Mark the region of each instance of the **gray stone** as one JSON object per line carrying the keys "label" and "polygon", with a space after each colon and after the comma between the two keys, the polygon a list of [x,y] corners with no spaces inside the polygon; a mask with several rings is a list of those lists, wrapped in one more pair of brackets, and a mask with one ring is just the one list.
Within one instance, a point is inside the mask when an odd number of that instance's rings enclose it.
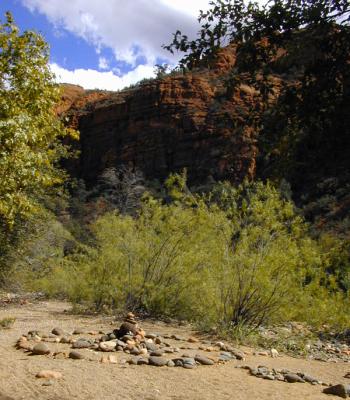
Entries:
{"label": "gray stone", "polygon": [[245,360],[245,358],[244,353],[236,349],[231,349],[230,351],[235,358],[239,360]]}
{"label": "gray stone", "polygon": [[140,365],[148,365],[149,363],[149,359],[147,358],[139,358],[137,364]]}
{"label": "gray stone", "polygon": [[80,359],[85,359],[85,356],[82,354],[76,351],[71,351],[69,354],[69,358],[77,360]]}
{"label": "gray stone", "polygon": [[263,375],[262,378],[268,380],[275,380],[275,376],[270,374],[266,374],[268,375]]}
{"label": "gray stone", "polygon": [[75,335],[83,334],[85,333],[83,329],[82,328],[78,328],[74,330],[73,333]]}
{"label": "gray stone", "polygon": [[296,374],[292,373],[290,373],[285,375],[284,376],[286,381],[290,383],[303,383],[306,381],[300,377]]}
{"label": "gray stone", "polygon": [[138,365],[139,357],[134,357],[129,360],[128,361],[129,364],[134,365]]}
{"label": "gray stone", "polygon": [[136,355],[136,356],[140,354],[140,349],[137,348],[137,347],[133,347],[135,348],[131,349],[130,354],[135,355]]}
{"label": "gray stone", "polygon": [[65,344],[69,344],[71,341],[72,340],[68,337],[64,336],[62,338],[61,336],[60,343]]}
{"label": "gray stone", "polygon": [[171,338],[176,340],[179,341],[184,341],[186,340],[182,337],[178,335],[172,335]]}
{"label": "gray stone", "polygon": [[58,327],[54,328],[52,331],[52,335],[53,334],[57,336],[63,336],[65,335],[65,331],[61,328],[56,328]]}
{"label": "gray stone", "polygon": [[173,361],[176,367],[182,367],[183,365],[183,360],[181,359],[174,359],[171,361]]}
{"label": "gray stone", "polygon": [[146,342],[145,344],[148,351],[156,351],[158,350],[158,346],[155,344],[150,342]]}
{"label": "gray stone", "polygon": [[324,389],[323,392],[323,393],[328,394],[330,394],[344,398],[346,398],[350,397],[350,385],[346,384],[347,385],[342,384],[338,384]]}
{"label": "gray stone", "polygon": [[182,358],[183,363],[184,367],[186,365],[196,366],[196,362],[194,358],[186,357],[184,358]]}
{"label": "gray stone", "polygon": [[297,374],[303,379],[307,382],[310,383],[318,383],[318,379],[315,378],[311,376],[303,374]]}
{"label": "gray stone", "polygon": [[50,354],[50,350],[48,346],[44,343],[39,343],[35,345],[34,346],[32,350],[32,354],[37,355],[43,355]]}
{"label": "gray stone", "polygon": [[164,349],[165,353],[172,354],[170,353],[174,353],[174,349],[172,348],[166,348]]}
{"label": "gray stone", "polygon": [[200,364],[205,365],[213,365],[214,363],[214,361],[202,355],[196,355],[194,359],[196,359],[194,360]]}
{"label": "gray stone", "polygon": [[120,340],[117,340],[116,343],[117,346],[123,347],[123,348],[127,346],[128,345],[124,342]]}
{"label": "gray stone", "polygon": [[157,336],[157,334],[153,333],[149,333],[145,335],[146,338],[151,339],[155,339]]}
{"label": "gray stone", "polygon": [[72,348],[75,349],[80,349],[89,348],[91,347],[91,343],[89,341],[83,340],[79,340],[74,343],[73,342]]}
{"label": "gray stone", "polygon": [[221,352],[219,356],[219,360],[222,361],[229,361],[233,359],[234,359],[234,357],[231,353],[227,352]]}
{"label": "gray stone", "polygon": [[175,363],[171,360],[169,360],[167,364],[168,367],[175,367]]}
{"label": "gray stone", "polygon": [[183,364],[183,368],[188,369],[194,369],[196,366],[197,365],[189,364]]}
{"label": "gray stone", "polygon": [[164,351],[159,349],[155,351],[152,351],[150,352],[150,356],[159,357],[163,356],[164,352]]}
{"label": "gray stone", "polygon": [[159,367],[167,365],[168,361],[166,358],[155,356],[156,357],[152,356],[149,359],[149,364],[154,366],[158,366]]}

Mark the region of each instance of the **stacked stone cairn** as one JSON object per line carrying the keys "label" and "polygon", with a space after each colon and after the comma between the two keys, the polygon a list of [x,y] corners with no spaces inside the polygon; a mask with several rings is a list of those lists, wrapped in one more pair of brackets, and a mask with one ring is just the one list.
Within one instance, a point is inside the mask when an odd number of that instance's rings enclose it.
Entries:
{"label": "stacked stone cairn", "polygon": [[[80,350],[86,349],[103,353],[122,352],[131,356],[126,360],[118,360],[115,355],[102,356],[101,362],[117,363],[121,362],[137,365],[150,365],[155,366],[182,367],[188,369],[192,369],[200,365],[212,365],[236,359],[243,360],[245,356],[242,352],[220,342],[214,344],[210,342],[200,343],[198,339],[194,337],[186,339],[176,335],[160,335],[151,333],[147,334],[138,324],[134,314],[129,311],[120,327],[107,334],[100,332],[87,332],[95,338],[80,337],[76,340],[75,335],[83,335],[85,331],[77,329],[70,334],[59,328],[54,328],[49,335],[36,331],[31,331],[21,337],[17,342],[17,348],[27,351],[34,355],[41,355],[52,356],[56,358],[70,358],[76,360],[90,358]],[[70,345],[71,351],[52,352],[49,346],[49,343]],[[175,342],[180,348],[170,344],[169,340]],[[212,352],[219,352],[218,357],[214,357]],[[204,351],[198,354],[196,350]],[[202,353],[206,351],[207,356]],[[187,351],[181,354],[183,350]],[[187,342],[187,346],[183,342]]]}

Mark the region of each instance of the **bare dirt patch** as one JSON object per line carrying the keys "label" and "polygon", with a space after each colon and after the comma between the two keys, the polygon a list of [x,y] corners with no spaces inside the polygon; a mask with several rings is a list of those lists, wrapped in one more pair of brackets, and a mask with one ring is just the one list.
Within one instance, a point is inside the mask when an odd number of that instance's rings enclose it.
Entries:
{"label": "bare dirt patch", "polygon": [[[150,400],[167,399],[172,400],[199,399],[204,400],[215,399],[246,400],[250,399],[273,400],[309,399],[311,400],[333,398],[322,393],[323,387],[319,385],[313,386],[306,383],[291,383],[263,380],[249,375],[247,370],[235,368],[243,364],[254,367],[260,365],[278,369],[285,368],[294,371],[302,371],[328,383],[350,383],[344,376],[350,370],[350,364],[345,362],[329,363],[299,359],[283,356],[276,358],[248,355],[245,361],[232,360],[226,363],[192,369],[130,365],[122,362],[128,355],[116,353],[110,353],[118,356],[118,364],[98,362],[102,355],[88,350],[84,350],[91,360],[56,359],[51,356],[33,356],[15,348],[16,341],[22,334],[32,330],[50,332],[55,327],[60,327],[68,332],[81,327],[85,331],[102,331],[109,332],[119,325],[110,318],[73,316],[64,311],[69,309],[69,304],[62,302],[37,302],[39,303],[9,305],[0,309],[0,318],[15,317],[16,321],[10,330],[0,330],[0,400],[4,399],[8,396],[15,400],[23,399],[48,400],[90,400],[143,399]],[[157,332],[161,334],[176,334],[185,337],[196,334],[185,327],[170,325],[160,322],[155,323],[144,321],[141,326],[148,332]],[[43,386],[43,380],[36,378],[36,374],[43,370],[52,370],[62,373],[63,379],[54,380],[50,386]],[[48,343],[52,351],[61,351],[62,344]]]}

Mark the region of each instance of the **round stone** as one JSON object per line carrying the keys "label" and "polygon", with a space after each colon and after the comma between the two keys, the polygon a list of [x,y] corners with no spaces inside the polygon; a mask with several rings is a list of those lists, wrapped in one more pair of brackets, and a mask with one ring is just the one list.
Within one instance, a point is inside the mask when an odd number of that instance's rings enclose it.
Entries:
{"label": "round stone", "polygon": [[56,327],[56,329],[55,327],[52,331],[52,335],[53,334],[57,336],[63,336],[65,333],[63,329],[61,328]]}
{"label": "round stone", "polygon": [[39,343],[33,346],[32,353],[36,355],[43,355],[50,354],[50,350],[48,346],[44,343]]}
{"label": "round stone", "polygon": [[80,349],[89,348],[91,347],[91,343],[85,340],[79,340],[74,343],[73,342],[72,348],[76,349]]}
{"label": "round stone", "polygon": [[85,356],[82,354],[76,351],[71,351],[69,354],[69,358],[77,360],[80,359],[85,359]]}
{"label": "round stone", "polygon": [[156,356],[151,356],[149,359],[149,364],[154,366],[161,367],[167,365],[168,361],[167,359],[162,357]]}
{"label": "round stone", "polygon": [[196,355],[195,357],[195,361],[199,363],[199,364],[206,365],[213,365],[214,363],[214,361],[204,356],[200,355]]}

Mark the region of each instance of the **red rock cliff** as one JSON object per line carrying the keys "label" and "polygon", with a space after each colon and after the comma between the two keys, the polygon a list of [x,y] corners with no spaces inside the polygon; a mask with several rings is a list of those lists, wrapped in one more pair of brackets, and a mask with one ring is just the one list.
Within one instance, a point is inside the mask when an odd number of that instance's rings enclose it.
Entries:
{"label": "red rock cliff", "polygon": [[110,92],[84,91],[80,88],[67,85],[61,110],[69,116],[72,125],[80,131],[80,157],[73,167],[73,174],[84,179],[89,183],[94,183],[98,175],[107,167],[125,165],[141,169],[147,178],[164,179],[169,173],[187,168],[190,181],[204,182],[211,177],[218,179],[229,179],[234,182],[239,181],[246,176],[253,176],[255,172],[256,147],[254,139],[246,121],[247,109],[256,102],[256,92],[248,86],[242,85],[231,94],[223,85],[226,75],[235,62],[234,46],[221,52],[211,69],[188,73],[184,75],[168,76],[160,80],[153,80],[140,86],[117,93]]}

